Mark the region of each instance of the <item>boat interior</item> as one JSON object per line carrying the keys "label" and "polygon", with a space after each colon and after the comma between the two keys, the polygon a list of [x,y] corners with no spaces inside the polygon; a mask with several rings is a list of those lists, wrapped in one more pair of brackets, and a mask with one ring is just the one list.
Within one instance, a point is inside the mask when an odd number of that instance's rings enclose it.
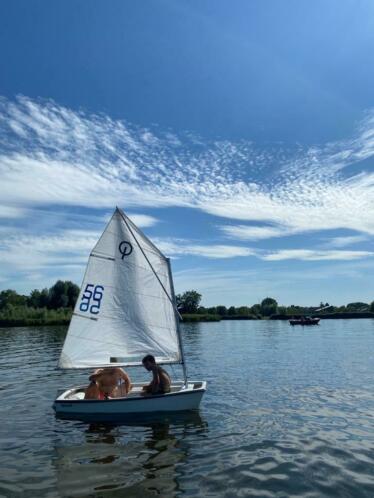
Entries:
{"label": "boat interior", "polygon": [[[58,400],[84,400],[86,386],[80,386],[71,389],[59,392]],[[170,393],[165,393],[168,394],[187,390],[193,390],[201,388],[203,383],[201,382],[188,382],[186,387],[183,382],[174,382],[171,387]],[[143,397],[142,392],[143,383],[134,383],[130,392],[125,396],[123,398],[119,397],[112,398],[110,397],[107,399],[122,399]]]}

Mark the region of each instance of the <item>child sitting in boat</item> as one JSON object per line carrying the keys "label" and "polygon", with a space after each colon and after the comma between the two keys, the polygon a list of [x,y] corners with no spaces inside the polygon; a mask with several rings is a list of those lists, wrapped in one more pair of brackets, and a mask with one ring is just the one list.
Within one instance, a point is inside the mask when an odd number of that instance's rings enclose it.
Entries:
{"label": "child sitting in boat", "polygon": [[85,399],[105,399],[126,396],[131,389],[131,381],[129,376],[123,369],[116,367],[111,367],[105,368],[98,369],[89,377],[90,383],[85,392]]}
{"label": "child sitting in boat", "polygon": [[158,366],[155,359],[153,355],[149,354],[143,358],[142,362],[144,367],[153,374],[153,378],[149,385],[142,387],[143,395],[150,394],[164,394],[170,392],[171,380],[169,375],[162,367]]}

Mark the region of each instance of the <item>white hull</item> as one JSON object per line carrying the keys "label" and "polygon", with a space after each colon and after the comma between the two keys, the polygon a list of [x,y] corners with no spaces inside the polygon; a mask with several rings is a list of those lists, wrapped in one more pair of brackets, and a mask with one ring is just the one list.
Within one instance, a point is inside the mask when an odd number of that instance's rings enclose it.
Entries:
{"label": "white hull", "polygon": [[104,418],[108,419],[141,414],[144,415],[161,412],[175,412],[193,410],[198,410],[203,395],[206,389],[206,382],[193,382],[191,380],[185,388],[182,383],[176,383],[172,385],[171,392],[165,394],[145,396],[141,396],[141,384],[134,384],[132,390],[129,395],[123,398],[112,398],[105,400],[84,400],[84,388],[80,386],[69,389],[58,396],[55,401],[53,407],[58,416],[69,418],[85,418],[100,419]]}

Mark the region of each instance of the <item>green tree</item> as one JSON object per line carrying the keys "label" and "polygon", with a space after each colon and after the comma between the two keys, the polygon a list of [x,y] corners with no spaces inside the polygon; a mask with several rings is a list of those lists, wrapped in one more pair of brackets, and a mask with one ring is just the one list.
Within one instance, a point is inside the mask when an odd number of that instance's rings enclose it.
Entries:
{"label": "green tree", "polygon": [[374,301],[372,301],[370,307],[370,311],[374,313]]}
{"label": "green tree", "polygon": [[57,309],[63,307],[69,301],[66,295],[67,289],[64,281],[59,280],[49,289],[49,308],[53,309]]}
{"label": "green tree", "polygon": [[257,304],[253,305],[250,309],[251,313],[257,316],[261,314],[261,308],[260,304]]}
{"label": "green tree", "polygon": [[75,284],[70,281],[63,281],[59,280],[49,289],[49,300],[48,307],[52,309],[64,308],[68,307],[73,308],[79,293],[79,287]]}
{"label": "green tree", "polygon": [[40,303],[41,303],[41,291],[37,290],[39,289],[35,289],[33,290],[32,290],[29,297],[27,301],[28,306],[35,308],[39,308],[42,307]]}
{"label": "green tree", "polygon": [[194,290],[190,290],[176,296],[177,305],[179,310],[183,313],[196,313],[198,309],[202,296],[201,294]]}
{"label": "green tree", "polygon": [[217,308],[215,307],[210,307],[206,309],[206,311],[208,314],[212,314],[213,315],[217,314]]}
{"label": "green tree", "polygon": [[237,308],[237,314],[240,316],[249,316],[251,313],[251,311],[249,307],[245,306],[240,306],[242,307]]}
{"label": "green tree", "polygon": [[49,301],[49,290],[46,288],[44,288],[40,293],[39,307],[41,308],[45,308],[48,307]]}
{"label": "green tree", "polygon": [[15,290],[8,289],[1,292],[0,293],[0,310],[5,308],[9,306],[25,306],[27,303],[27,296],[22,295],[18,294]]}
{"label": "green tree", "polygon": [[236,308],[234,306],[230,306],[227,311],[227,314],[230,316],[235,316],[236,314]]}
{"label": "green tree", "polygon": [[272,298],[268,297],[261,302],[261,314],[264,316],[270,316],[277,313],[278,309],[278,305],[276,300]]}
{"label": "green tree", "polygon": [[79,290],[80,292],[79,286],[68,280],[67,285],[67,292],[68,302],[68,306],[73,309],[79,295]]}
{"label": "green tree", "polygon": [[347,310],[353,312],[363,311],[367,311],[369,310],[369,306],[367,303],[361,302],[351,302],[353,303],[348,303],[346,306]]}
{"label": "green tree", "polygon": [[218,315],[223,316],[227,315],[227,310],[226,306],[222,305],[220,305],[216,307],[216,311]]}

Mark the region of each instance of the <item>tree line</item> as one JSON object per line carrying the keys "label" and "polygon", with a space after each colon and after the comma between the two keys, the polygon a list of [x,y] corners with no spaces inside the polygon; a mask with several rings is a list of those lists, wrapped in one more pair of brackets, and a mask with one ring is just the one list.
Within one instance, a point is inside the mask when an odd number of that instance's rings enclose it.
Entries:
{"label": "tree line", "polygon": [[29,295],[18,294],[15,290],[8,289],[0,292],[0,311],[1,311],[8,307],[21,307],[44,308],[56,310],[62,308],[69,308],[73,309],[79,294],[79,286],[70,281],[65,281],[59,280],[51,287],[40,290],[36,289],[32,290]]}
{"label": "tree line", "polygon": [[233,306],[228,307],[224,305],[220,305],[211,307],[205,307],[200,305],[202,295],[194,290],[190,290],[176,296],[178,309],[183,314],[215,315],[226,318],[242,317],[253,318],[263,318],[281,316],[294,316],[314,314],[318,311],[319,315],[330,313],[360,313],[369,312],[374,313],[374,301],[370,303],[358,302],[354,302],[341,306],[334,306],[327,303],[320,302],[319,306],[301,306],[295,305],[285,306],[279,305],[275,299],[270,297],[266,297],[259,303],[247,306],[241,306],[237,307]]}
{"label": "tree line", "polygon": [[0,325],[5,326],[51,324],[68,324],[70,320],[72,311],[79,294],[79,287],[71,281],[65,281],[59,280],[51,287],[40,290],[36,289],[32,290],[29,295],[18,294],[15,290],[9,289],[0,292]]}
{"label": "tree line", "polygon": [[[58,280],[52,287],[40,290],[36,289],[32,290],[29,295],[18,294],[15,290],[8,289],[0,292],[0,325],[36,325],[46,323],[51,324],[56,323],[68,323],[79,294],[79,287],[71,281]],[[177,306],[179,311],[185,319],[202,320],[235,319],[249,319],[278,318],[313,314],[317,312],[319,316],[337,313],[374,313],[374,303],[354,302],[338,307],[321,302],[317,307],[306,307],[294,305],[288,306],[280,306],[274,298],[267,297],[259,303],[240,307],[220,305],[211,307],[200,306],[202,295],[195,290],[190,290],[176,296]]]}

